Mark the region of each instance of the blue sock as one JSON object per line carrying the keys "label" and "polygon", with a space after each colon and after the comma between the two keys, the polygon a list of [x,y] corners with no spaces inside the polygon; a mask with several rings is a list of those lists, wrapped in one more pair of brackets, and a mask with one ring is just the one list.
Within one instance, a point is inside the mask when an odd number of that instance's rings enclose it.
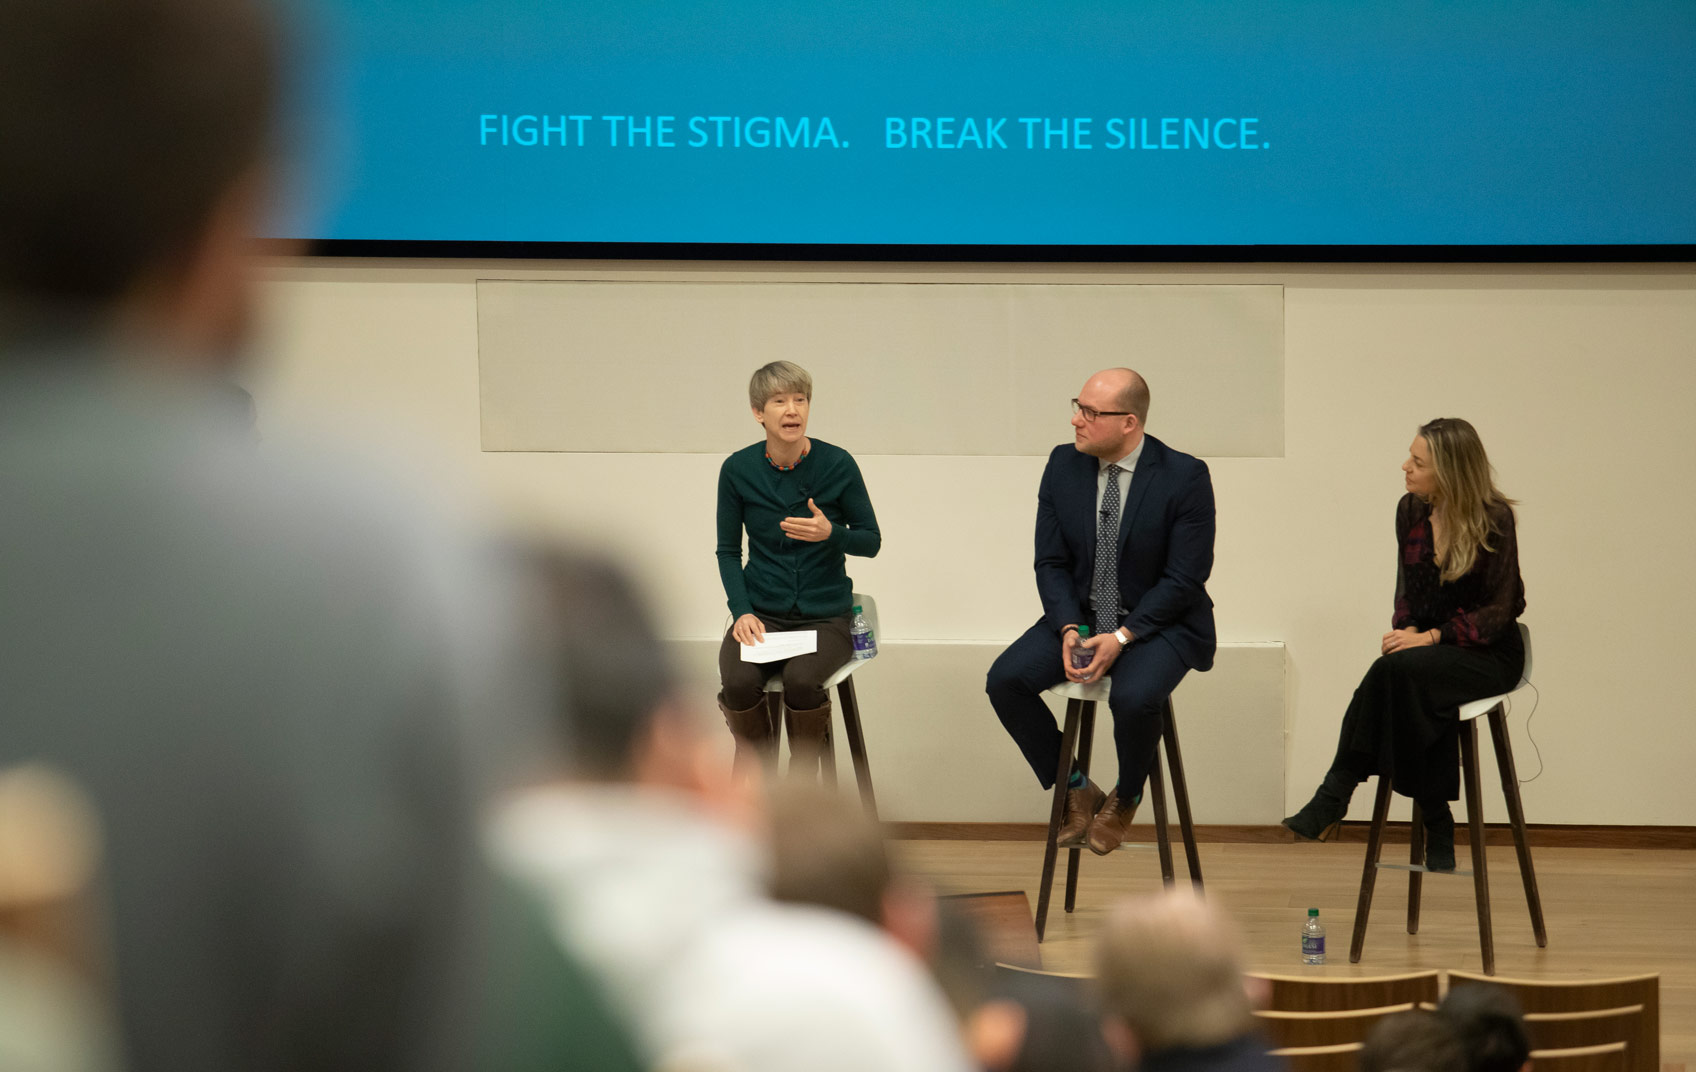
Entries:
{"label": "blue sock", "polygon": [[1085,785],[1087,780],[1084,774],[1080,771],[1074,769],[1071,774],[1067,785],[1068,789],[1074,789],[1081,788]]}
{"label": "blue sock", "polygon": [[[1143,795],[1140,789],[1137,794],[1129,800],[1129,804],[1133,807],[1139,806]],[[1114,792],[1121,800],[1125,799],[1122,793],[1122,784],[1116,784]]]}

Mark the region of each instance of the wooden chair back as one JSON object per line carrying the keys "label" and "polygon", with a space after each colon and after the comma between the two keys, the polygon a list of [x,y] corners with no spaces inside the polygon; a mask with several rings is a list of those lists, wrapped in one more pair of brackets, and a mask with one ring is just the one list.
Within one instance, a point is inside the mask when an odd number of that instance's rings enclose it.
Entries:
{"label": "wooden chair back", "polygon": [[1415,1009],[1413,1002],[1370,1009],[1318,1012],[1261,1011],[1255,1013],[1257,1025],[1272,1047],[1299,1048],[1322,1047],[1363,1042],[1376,1024],[1386,1016]]}
{"label": "wooden chair back", "polygon": [[1592,1012],[1642,1006],[1634,1033],[1627,1041],[1630,1072],[1660,1072],[1659,976],[1654,974],[1618,978],[1563,981],[1529,980],[1486,976],[1460,971],[1449,971],[1449,987],[1474,983],[1500,986],[1512,992],[1527,1014]]}
{"label": "wooden chair back", "polygon": [[1441,974],[1434,970],[1393,976],[1348,978],[1344,977],[1318,978],[1249,973],[1250,977],[1264,980],[1270,987],[1269,1009],[1294,1012],[1332,1012],[1381,1008],[1386,1006],[1438,1001]]}
{"label": "wooden chair back", "polygon": [[969,922],[981,941],[989,960],[1025,968],[1041,970],[1041,956],[1034,929],[1031,905],[1024,890],[948,895],[939,898],[942,907]]}
{"label": "wooden chair back", "polygon": [[1356,1042],[1346,1044],[1311,1047],[1287,1047],[1269,1051],[1274,1056],[1282,1058],[1289,1072],[1357,1072],[1362,1043]]}
{"label": "wooden chair back", "polygon": [[1578,1048],[1543,1050],[1533,1050],[1530,1055],[1533,1067],[1540,1072],[1628,1072],[1632,1064],[1629,1058],[1627,1043],[1618,1042],[1610,1044]]}
{"label": "wooden chair back", "polygon": [[1045,984],[1067,993],[1077,1002],[1091,1004],[1096,1002],[1095,978],[1089,975],[1043,971],[996,961],[994,968],[998,980],[1015,983],[1040,980]]}
{"label": "wooden chair back", "polygon": [[1578,1048],[1622,1042],[1629,1043],[1639,1037],[1644,1010],[1642,1005],[1631,1005],[1618,1008],[1566,1013],[1528,1013],[1524,1019],[1531,1048],[1537,1050],[1553,1050]]}

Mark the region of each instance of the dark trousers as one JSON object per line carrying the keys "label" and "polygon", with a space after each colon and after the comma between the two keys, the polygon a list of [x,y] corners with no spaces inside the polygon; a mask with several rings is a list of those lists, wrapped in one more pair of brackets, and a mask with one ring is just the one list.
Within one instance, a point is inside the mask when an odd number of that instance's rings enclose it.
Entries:
{"label": "dark trousers", "polygon": [[[986,691],[1000,721],[1013,738],[1044,788],[1052,788],[1060,759],[1062,732],[1042,696],[1043,691],[1066,680],[1062,662],[1062,644],[1059,635],[1044,621],[1039,621],[997,658],[988,675]],[[1157,636],[1125,648],[1109,671],[1111,679],[1108,706],[1112,714],[1120,784],[1128,796],[1139,793],[1150,769],[1163,727],[1164,703],[1188,670],[1173,647]]]}
{"label": "dark trousers", "polygon": [[1377,658],[1361,681],[1344,716],[1333,769],[1346,772],[1355,782],[1373,773],[1389,773],[1398,792],[1434,805],[1459,798],[1457,707],[1466,702],[1510,691],[1517,684],[1523,668],[1524,651],[1517,631],[1510,629],[1503,642],[1489,647],[1467,648],[1446,644],[1405,649]]}
{"label": "dark trousers", "polygon": [[762,702],[764,681],[773,674],[781,672],[784,689],[784,703],[790,710],[811,711],[825,706],[830,699],[822,683],[849,661],[853,653],[850,613],[826,619],[792,620],[756,614],[768,631],[818,630],[818,643],[816,652],[773,663],[749,663],[741,659],[739,643],[728,629],[721,646],[719,664],[724,704],[732,710],[747,710]]}

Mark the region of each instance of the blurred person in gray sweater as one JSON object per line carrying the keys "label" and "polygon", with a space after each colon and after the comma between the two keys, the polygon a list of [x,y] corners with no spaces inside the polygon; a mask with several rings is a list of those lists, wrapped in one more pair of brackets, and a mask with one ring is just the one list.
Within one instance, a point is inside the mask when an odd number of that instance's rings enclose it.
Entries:
{"label": "blurred person in gray sweater", "polygon": [[229,376],[249,342],[252,234],[263,214],[280,64],[277,30],[254,0],[5,0],[0,14],[0,514],[0,767],[36,760],[62,771],[90,796],[104,834],[104,900],[122,1062],[133,1072],[458,1070],[473,1066],[471,996],[483,989],[475,803],[485,745],[513,745],[542,685],[516,646],[504,578],[476,532],[400,482],[344,455],[270,434],[258,450],[246,414],[230,404]]}

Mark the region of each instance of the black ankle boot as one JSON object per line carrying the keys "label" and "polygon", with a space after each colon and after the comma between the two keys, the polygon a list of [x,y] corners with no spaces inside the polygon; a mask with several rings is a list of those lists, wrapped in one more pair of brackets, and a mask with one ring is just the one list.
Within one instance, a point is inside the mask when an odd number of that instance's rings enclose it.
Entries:
{"label": "black ankle boot", "polygon": [[1428,871],[1450,872],[1455,870],[1454,820],[1448,801],[1440,800],[1428,803],[1420,802],[1425,832],[1425,865]]}
{"label": "black ankle boot", "polygon": [[1365,779],[1357,777],[1351,772],[1334,767],[1328,772],[1312,799],[1297,813],[1282,820],[1282,824],[1300,839],[1324,841],[1330,840],[1338,831],[1354,789]]}

